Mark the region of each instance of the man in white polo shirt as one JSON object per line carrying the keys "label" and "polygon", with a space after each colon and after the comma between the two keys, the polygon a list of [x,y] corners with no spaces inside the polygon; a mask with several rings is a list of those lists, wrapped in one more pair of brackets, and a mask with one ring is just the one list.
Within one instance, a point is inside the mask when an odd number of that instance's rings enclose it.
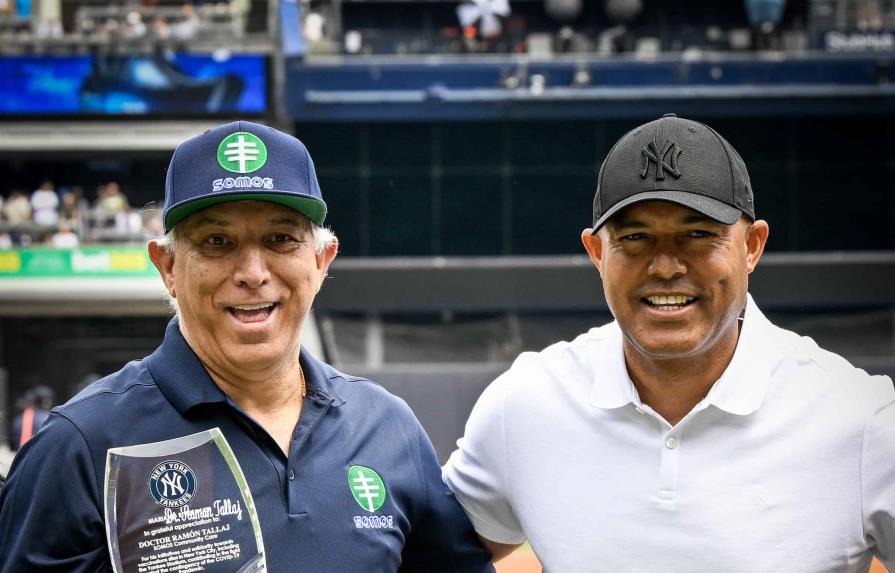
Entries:
{"label": "man in white polo shirt", "polygon": [[895,389],[890,378],[869,375],[805,338],[770,324],[747,292],[749,274],[759,262],[769,233],[767,222],[756,219],[751,186],[743,161],[729,143],[708,126],[669,115],[630,131],[611,149],[601,169],[594,205],[594,226],[581,233],[584,246],[601,275],[607,302],[616,321],[536,353],[525,353],[482,394],[443,475],[498,560],[527,539],[549,573],[604,571],[866,572],[874,554],[895,571]]}

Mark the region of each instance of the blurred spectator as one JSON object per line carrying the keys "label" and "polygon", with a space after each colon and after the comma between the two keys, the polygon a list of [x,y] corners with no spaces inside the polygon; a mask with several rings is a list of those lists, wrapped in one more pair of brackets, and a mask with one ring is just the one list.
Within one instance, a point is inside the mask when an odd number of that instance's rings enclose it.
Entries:
{"label": "blurred spectator", "polygon": [[5,250],[13,248],[15,246],[12,237],[9,233],[0,233],[0,250]]}
{"label": "blurred spectator", "polygon": [[28,199],[24,193],[20,191],[13,191],[5,202],[2,208],[4,219],[12,226],[23,225],[29,223],[31,219],[31,205]]}
{"label": "blurred spectator", "polygon": [[19,449],[21,445],[25,444],[46,420],[49,415],[49,410],[53,407],[55,398],[53,390],[46,386],[40,385],[26,392],[18,405],[21,413],[13,419],[10,435],[10,447],[15,450]]}
{"label": "blurred spectator", "polygon": [[56,232],[51,235],[49,243],[52,247],[59,249],[73,249],[78,247],[80,243],[80,240],[77,234],[73,232],[71,227],[66,222],[60,223]]}
{"label": "blurred spectator", "polygon": [[46,20],[41,20],[36,24],[35,33],[36,37],[40,39],[56,39],[61,38],[65,35],[61,21],[57,19],[48,19]]}
{"label": "blurred spectator", "polygon": [[59,215],[58,213],[59,201],[53,182],[49,180],[45,180],[38,189],[33,192],[31,196],[31,204],[33,221],[39,225],[51,226],[58,224]]}
{"label": "blurred spectator", "polygon": [[124,36],[129,39],[139,39],[145,37],[147,34],[147,28],[139,11],[130,11],[126,17],[126,26],[124,30]]}
{"label": "blurred spectator", "polygon": [[245,34],[247,16],[251,8],[251,0],[230,0],[230,11],[233,22],[234,31],[237,37],[241,37]]}
{"label": "blurred spectator", "polygon": [[167,22],[163,16],[158,15],[153,19],[152,26],[152,34],[155,39],[160,40],[168,40],[171,36],[171,30]]}
{"label": "blurred spectator", "polygon": [[200,22],[198,17],[192,4],[188,3],[183,5],[179,18],[171,27],[172,37],[177,40],[185,41],[194,39],[198,32]]}
{"label": "blurred spectator", "polygon": [[131,211],[129,206],[126,205],[125,210],[115,216],[115,227],[118,237],[127,240],[142,236],[143,225],[142,218],[139,212]]}
{"label": "blurred spectator", "polygon": [[64,223],[77,230],[81,230],[83,215],[79,196],[76,190],[81,188],[74,188],[62,195],[62,202],[59,215],[60,220],[60,224]]}
{"label": "blurred spectator", "polygon": [[860,31],[868,30],[875,31],[883,29],[884,25],[884,20],[882,11],[879,0],[860,0],[857,9],[857,26]]}
{"label": "blurred spectator", "polygon": [[99,217],[107,221],[114,221],[118,214],[126,212],[129,208],[128,200],[120,188],[119,184],[113,181],[98,189],[98,199],[96,207]]}

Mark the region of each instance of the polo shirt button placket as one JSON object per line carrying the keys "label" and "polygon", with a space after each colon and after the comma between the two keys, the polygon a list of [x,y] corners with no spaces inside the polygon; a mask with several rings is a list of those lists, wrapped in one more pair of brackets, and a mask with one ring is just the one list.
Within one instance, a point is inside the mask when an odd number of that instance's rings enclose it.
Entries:
{"label": "polo shirt button placket", "polygon": [[662,503],[672,503],[676,496],[677,491],[679,466],[679,448],[681,441],[679,437],[666,435],[663,440],[660,457],[659,480],[659,489],[658,496]]}

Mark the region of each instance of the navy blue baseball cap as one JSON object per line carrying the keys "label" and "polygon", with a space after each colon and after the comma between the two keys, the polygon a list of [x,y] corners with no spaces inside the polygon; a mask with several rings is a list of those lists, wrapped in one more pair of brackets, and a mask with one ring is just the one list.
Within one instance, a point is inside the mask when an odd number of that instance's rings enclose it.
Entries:
{"label": "navy blue baseball cap", "polygon": [[175,151],[170,162],[165,183],[164,226],[166,233],[188,216],[200,210],[223,202],[249,200],[274,202],[297,210],[318,226],[322,224],[327,212],[316,175],[314,164],[304,144],[294,137],[267,126],[245,121],[236,121],[207,131],[182,143]]}

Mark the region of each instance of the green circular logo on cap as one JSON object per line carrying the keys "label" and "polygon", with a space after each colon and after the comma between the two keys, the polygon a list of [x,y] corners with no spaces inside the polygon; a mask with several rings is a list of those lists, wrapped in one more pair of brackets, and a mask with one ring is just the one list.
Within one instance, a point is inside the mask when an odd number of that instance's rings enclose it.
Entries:
{"label": "green circular logo on cap", "polygon": [[349,468],[348,473],[349,488],[355,500],[361,508],[371,513],[378,511],[384,504],[387,496],[385,484],[379,475],[369,467],[354,465]]}
{"label": "green circular logo on cap", "polygon": [[223,139],[219,145],[217,152],[217,160],[220,166],[231,172],[243,174],[254,172],[263,167],[267,160],[267,149],[262,140],[253,134],[246,132],[236,132]]}

